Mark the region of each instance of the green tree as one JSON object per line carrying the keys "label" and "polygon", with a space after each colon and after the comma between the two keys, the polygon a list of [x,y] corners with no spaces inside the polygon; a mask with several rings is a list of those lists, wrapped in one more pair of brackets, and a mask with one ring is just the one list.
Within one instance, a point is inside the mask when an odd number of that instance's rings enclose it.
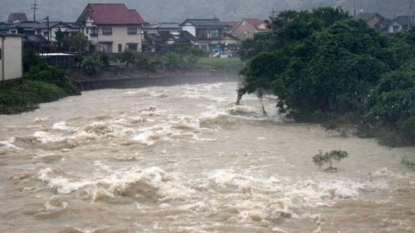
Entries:
{"label": "green tree", "polygon": [[78,33],[74,35],[75,36],[70,37],[69,41],[69,45],[77,51],[77,52],[84,53],[89,45],[88,37],[87,37],[81,32]]}
{"label": "green tree", "polygon": [[129,64],[133,64],[135,63],[136,53],[138,53],[134,51],[127,48],[126,48],[123,53],[119,56],[119,60],[126,63],[126,67],[128,67]]}
{"label": "green tree", "polygon": [[67,31],[62,31],[60,27],[56,32],[55,30],[55,36],[54,36],[56,41],[58,42],[60,46],[65,46],[69,44],[69,37]]}

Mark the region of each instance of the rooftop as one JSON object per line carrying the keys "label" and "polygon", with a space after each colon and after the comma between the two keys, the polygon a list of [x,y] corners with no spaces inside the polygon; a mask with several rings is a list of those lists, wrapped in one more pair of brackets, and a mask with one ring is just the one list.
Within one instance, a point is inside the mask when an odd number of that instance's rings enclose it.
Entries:
{"label": "rooftop", "polygon": [[146,24],[146,23],[136,10],[128,9],[125,4],[119,4],[113,3],[109,4],[101,3],[103,4],[97,3],[92,4],[88,4],[84,11],[78,19],[77,22],[81,22],[85,20],[89,16],[94,20],[95,24],[107,25],[132,24]]}

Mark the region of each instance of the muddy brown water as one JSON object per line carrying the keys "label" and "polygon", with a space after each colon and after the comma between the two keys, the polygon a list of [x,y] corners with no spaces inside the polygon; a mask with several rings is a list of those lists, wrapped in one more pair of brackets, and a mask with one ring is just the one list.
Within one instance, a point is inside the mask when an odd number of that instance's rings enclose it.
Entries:
{"label": "muddy brown water", "polygon": [[[70,97],[56,102],[44,104],[37,111],[11,116],[0,115],[0,232],[202,232],[386,232],[415,232],[415,173],[401,164],[401,158],[414,158],[415,148],[390,148],[378,145],[374,139],[360,139],[352,136],[342,137],[336,132],[327,132],[318,125],[293,123],[276,113],[275,98],[265,98],[264,102],[268,115],[263,115],[260,101],[254,96],[246,96],[238,107],[235,103],[237,82],[216,83],[121,89],[108,89],[83,92],[82,96]],[[311,157],[320,150],[347,150],[350,156],[337,164],[338,172],[326,172],[313,165]]]}

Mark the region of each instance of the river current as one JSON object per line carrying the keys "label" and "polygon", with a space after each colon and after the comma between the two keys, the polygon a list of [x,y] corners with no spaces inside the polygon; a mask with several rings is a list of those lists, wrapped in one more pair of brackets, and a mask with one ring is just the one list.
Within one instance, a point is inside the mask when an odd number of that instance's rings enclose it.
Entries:
{"label": "river current", "polygon": [[[131,89],[107,89],[83,92],[82,96],[70,97],[51,103],[42,104],[38,110],[18,115],[0,117],[0,232],[54,232],[73,233],[130,232],[227,232],[231,233],[254,232],[303,233],[338,232],[344,233],[415,232],[415,172],[401,164],[402,158],[414,158],[415,148],[392,148],[381,146],[373,139],[361,139],[353,136],[343,137],[336,131],[327,131],[318,125],[293,123],[278,114],[275,107],[276,98],[266,97],[263,101],[267,115],[263,114],[261,102],[253,95],[244,97],[239,105],[235,105],[237,82],[217,83]],[[334,164],[338,172],[326,172],[312,163],[312,157],[320,151],[344,150],[349,153],[348,158]]]}

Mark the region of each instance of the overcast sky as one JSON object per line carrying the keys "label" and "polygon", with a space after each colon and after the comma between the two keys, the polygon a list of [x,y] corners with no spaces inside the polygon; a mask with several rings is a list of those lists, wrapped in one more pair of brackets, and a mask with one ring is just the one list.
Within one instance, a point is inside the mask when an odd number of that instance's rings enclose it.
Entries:
{"label": "overcast sky", "polygon": [[[131,9],[136,9],[147,22],[154,23],[164,21],[181,21],[187,18],[211,18],[216,17],[225,20],[238,20],[242,18],[252,17],[261,18],[268,18],[271,14],[273,10],[280,11],[289,9],[302,10],[320,6],[340,6],[347,10],[353,12],[354,6],[354,0],[94,0],[37,0],[37,21],[49,15],[52,20],[75,21],[87,4],[88,3],[124,3]],[[396,15],[410,14],[410,4],[411,0],[356,0],[356,11],[378,12],[388,17],[392,17]],[[31,9],[34,0],[0,0],[0,21],[6,21],[10,12],[22,12],[26,13],[29,19],[33,19],[33,12]]]}

